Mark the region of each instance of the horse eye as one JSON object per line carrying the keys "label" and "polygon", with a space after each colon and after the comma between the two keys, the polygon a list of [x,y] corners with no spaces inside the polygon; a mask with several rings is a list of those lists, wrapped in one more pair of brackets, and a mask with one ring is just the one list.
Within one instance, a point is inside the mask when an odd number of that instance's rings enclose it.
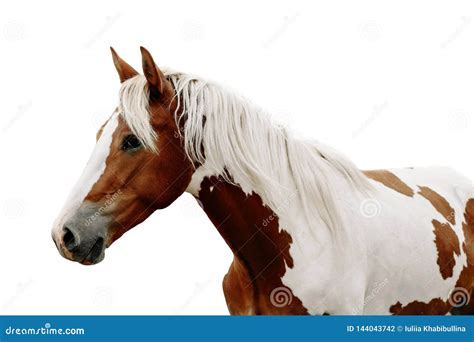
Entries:
{"label": "horse eye", "polygon": [[121,149],[124,151],[128,151],[135,150],[141,147],[142,146],[140,140],[134,135],[127,135],[122,142],[122,144]]}

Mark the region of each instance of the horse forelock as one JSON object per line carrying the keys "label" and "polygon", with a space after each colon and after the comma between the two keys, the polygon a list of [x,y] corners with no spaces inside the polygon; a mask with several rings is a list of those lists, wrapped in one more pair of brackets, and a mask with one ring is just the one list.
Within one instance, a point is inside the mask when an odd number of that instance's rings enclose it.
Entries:
{"label": "horse forelock", "polygon": [[157,135],[151,124],[149,110],[149,91],[145,77],[141,75],[138,75],[123,82],[119,92],[120,99],[118,111],[121,116],[132,131],[140,140],[145,147],[153,152],[157,152],[156,143]]}

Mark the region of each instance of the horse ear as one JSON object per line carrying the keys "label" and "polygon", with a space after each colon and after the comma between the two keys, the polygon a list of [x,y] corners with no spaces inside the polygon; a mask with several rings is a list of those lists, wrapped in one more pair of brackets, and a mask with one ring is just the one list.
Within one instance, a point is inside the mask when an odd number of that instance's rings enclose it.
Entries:
{"label": "horse ear", "polygon": [[144,74],[151,88],[158,92],[159,94],[163,94],[163,89],[165,78],[163,74],[160,69],[156,65],[152,57],[148,50],[147,51],[144,47],[140,47],[141,52],[142,56],[142,65]]}
{"label": "horse ear", "polygon": [[111,47],[110,47],[113,59],[114,64],[119,75],[119,77],[122,84],[125,80],[126,80],[139,74],[138,73],[133,67],[132,67],[127,63],[119,57],[115,50]]}

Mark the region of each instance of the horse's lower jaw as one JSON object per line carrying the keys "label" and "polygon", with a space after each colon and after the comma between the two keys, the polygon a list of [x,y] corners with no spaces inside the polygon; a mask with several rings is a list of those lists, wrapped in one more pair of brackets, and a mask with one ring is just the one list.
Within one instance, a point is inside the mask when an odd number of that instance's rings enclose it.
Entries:
{"label": "horse's lower jaw", "polygon": [[70,261],[76,262],[80,264],[88,266],[97,264],[101,262],[104,259],[105,255],[105,251],[104,249],[99,256],[95,258],[91,258],[90,254],[84,258],[83,259],[79,259],[76,257],[71,256],[70,253],[64,253],[60,251],[61,256]]}
{"label": "horse's lower jaw", "polygon": [[97,264],[101,262],[104,259],[105,255],[105,251],[102,251],[102,252],[99,257],[95,259],[91,259],[89,256],[89,255],[84,259],[82,261],[78,261],[80,264],[88,266]]}
{"label": "horse's lower jaw", "polygon": [[103,259],[103,258],[99,260],[90,260],[86,259],[82,261],[80,261],[80,264],[87,266],[95,265],[96,264],[100,263]]}
{"label": "horse's lower jaw", "polygon": [[106,248],[104,244],[104,238],[100,237],[99,237],[91,248],[88,253],[82,260],[78,260],[78,262],[84,265],[92,265],[96,264],[100,262],[104,259],[105,255],[105,250]]}
{"label": "horse's lower jaw", "polygon": [[98,244],[97,241],[96,243],[91,249],[89,253],[83,260],[78,262],[84,265],[94,265],[99,263],[104,259],[105,255],[105,248],[103,247],[103,243]]}

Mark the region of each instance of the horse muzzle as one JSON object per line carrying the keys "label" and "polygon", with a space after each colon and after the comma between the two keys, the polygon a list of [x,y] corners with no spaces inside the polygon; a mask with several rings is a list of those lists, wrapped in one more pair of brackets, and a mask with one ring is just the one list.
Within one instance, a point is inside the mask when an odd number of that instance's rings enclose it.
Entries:
{"label": "horse muzzle", "polygon": [[97,216],[93,215],[94,211],[92,207],[82,205],[72,217],[68,218],[64,224],[57,225],[52,232],[52,238],[60,254],[68,260],[75,261],[85,265],[91,265],[96,264],[103,260],[105,256],[105,250],[107,246],[107,228],[109,224],[109,218],[102,216]]}

